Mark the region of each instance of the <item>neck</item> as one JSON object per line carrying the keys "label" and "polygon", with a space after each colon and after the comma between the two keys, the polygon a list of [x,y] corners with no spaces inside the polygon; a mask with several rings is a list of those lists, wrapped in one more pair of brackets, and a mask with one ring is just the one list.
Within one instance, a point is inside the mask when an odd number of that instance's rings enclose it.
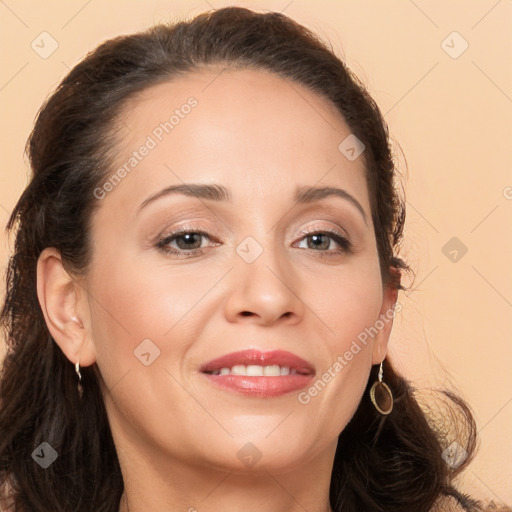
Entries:
{"label": "neck", "polygon": [[329,500],[329,491],[333,457],[336,444],[329,452],[322,454],[301,466],[289,471],[274,472],[265,469],[253,470],[241,473],[237,470],[224,470],[207,466],[193,466],[189,463],[178,461],[160,460],[140,454],[130,456],[126,449],[119,454],[125,488],[120,504],[119,512],[144,512],[148,510],[182,510],[186,512],[238,512],[242,510],[263,510],[270,512],[332,512]]}

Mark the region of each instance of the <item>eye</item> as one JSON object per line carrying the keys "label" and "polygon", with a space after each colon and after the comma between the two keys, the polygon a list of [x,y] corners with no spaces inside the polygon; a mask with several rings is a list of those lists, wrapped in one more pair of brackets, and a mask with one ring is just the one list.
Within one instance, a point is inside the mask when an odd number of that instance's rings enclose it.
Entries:
{"label": "eye", "polygon": [[[156,247],[164,253],[186,258],[201,255],[206,247],[202,245],[202,240],[206,238],[213,243],[213,239],[208,233],[188,227],[182,227],[164,236],[157,242]],[[319,254],[321,256],[335,256],[341,253],[351,252],[352,246],[351,242],[339,232],[331,230],[315,231],[303,231],[304,236],[299,243],[299,248],[304,248]],[[306,242],[307,247],[301,247],[300,244]],[[339,248],[333,248],[336,244]]]}
{"label": "eye", "polygon": [[[343,253],[350,252],[352,248],[351,242],[339,232],[333,230],[317,231],[308,231],[301,233],[306,236],[301,239],[300,243],[306,242],[307,247],[300,247],[333,256]],[[333,250],[332,246],[338,243],[338,248]],[[321,254],[322,257],[325,254]]]}
{"label": "eye", "polygon": [[212,239],[207,233],[199,230],[195,230],[185,227],[184,227],[166,235],[157,242],[156,247],[166,253],[172,254],[179,256],[189,257],[203,253],[202,239],[206,238],[211,241]]}

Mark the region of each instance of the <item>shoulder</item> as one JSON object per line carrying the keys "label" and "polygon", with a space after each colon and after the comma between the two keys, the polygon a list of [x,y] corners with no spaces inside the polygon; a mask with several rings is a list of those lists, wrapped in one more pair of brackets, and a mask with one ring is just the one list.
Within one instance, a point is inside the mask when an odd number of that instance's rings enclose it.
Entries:
{"label": "shoulder", "polygon": [[13,512],[15,509],[13,502],[14,490],[11,481],[7,478],[3,481],[0,480],[0,512]]}
{"label": "shoulder", "polygon": [[430,512],[466,512],[469,510],[463,506],[459,500],[452,496],[444,496],[439,498],[435,503]]}
{"label": "shoulder", "polygon": [[512,512],[512,508],[504,505],[498,505],[493,502],[486,501],[485,503],[473,501],[461,494],[459,499],[453,496],[442,496],[436,501],[430,512]]}

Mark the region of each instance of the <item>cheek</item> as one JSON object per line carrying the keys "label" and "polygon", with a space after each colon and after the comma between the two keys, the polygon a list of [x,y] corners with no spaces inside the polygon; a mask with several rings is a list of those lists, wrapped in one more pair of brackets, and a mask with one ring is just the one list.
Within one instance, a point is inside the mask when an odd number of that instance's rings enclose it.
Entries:
{"label": "cheek", "polygon": [[326,340],[332,352],[343,353],[350,345],[351,341],[355,339],[378,320],[383,298],[383,290],[378,262],[368,258],[367,262],[359,261],[342,268],[336,273],[327,274],[316,281],[315,285],[309,286],[305,293],[308,298],[307,302],[322,321],[327,330],[328,335]]}
{"label": "cheek", "polygon": [[314,304],[315,312],[322,321],[324,345],[317,350],[324,350],[323,357],[324,365],[317,374],[315,383],[299,396],[299,402],[313,409],[319,422],[329,416],[329,423],[333,435],[341,431],[356,411],[365,389],[371,367],[372,349],[376,333],[375,328],[377,324],[382,304],[382,294],[383,290],[378,262],[368,261],[368,266],[342,270],[335,278],[319,281],[324,283],[323,290],[316,287],[309,288],[308,295],[312,301],[307,304]]}
{"label": "cheek", "polygon": [[173,359],[179,361],[193,339],[190,320],[194,315],[194,310],[202,310],[199,302],[208,292],[218,279],[210,272],[199,272],[191,266],[187,269],[183,268],[147,265],[135,257],[108,261],[105,257],[89,276],[87,285],[91,295],[92,327],[92,335],[96,348],[98,365],[106,380],[112,373],[111,379],[119,378],[119,373],[133,366],[137,369],[139,365],[135,357],[140,344],[149,339],[154,346],[152,350],[164,352],[172,344]]}

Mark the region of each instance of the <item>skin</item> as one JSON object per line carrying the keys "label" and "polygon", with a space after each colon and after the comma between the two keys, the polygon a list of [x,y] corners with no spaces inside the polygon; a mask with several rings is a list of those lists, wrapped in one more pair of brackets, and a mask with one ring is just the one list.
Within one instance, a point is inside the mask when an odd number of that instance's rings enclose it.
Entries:
{"label": "skin", "polygon": [[[300,403],[295,392],[273,398],[250,397],[215,388],[198,369],[203,363],[227,353],[249,348],[288,350],[313,363],[319,379],[351,345],[358,335],[395,305],[397,290],[383,287],[362,157],[350,162],[337,148],[351,131],[329,101],[294,83],[262,70],[224,70],[213,68],[145,89],[125,107],[119,127],[115,172],[163,121],[192,96],[199,102],[101,202],[92,220],[92,262],[85,276],[71,276],[65,271],[59,253],[51,247],[42,252],[38,266],[38,294],[49,330],[71,363],[86,366],[96,363],[102,378],[105,399],[126,487],[119,511],[176,510],[205,512],[250,510],[330,512],[328,492],[337,438],[361,402],[371,366],[384,358],[393,321],[389,321],[307,405]],[[221,184],[230,188],[232,203],[174,195],[165,196],[139,210],[140,203],[167,186],[185,183]],[[187,258],[165,253],[155,247],[158,240],[183,224],[208,233],[212,237],[196,237],[195,247],[202,247],[203,253]],[[314,203],[298,205],[292,199],[296,186],[338,186],[357,198],[367,218],[348,200],[330,196]],[[349,253],[327,235],[316,247],[302,230],[340,230],[353,244]],[[148,337],[161,353],[148,367],[134,357],[134,350]],[[252,264],[241,258],[235,249],[250,235],[263,250]],[[262,456],[252,467],[245,464],[236,453],[250,441]],[[187,241],[174,239],[170,246],[185,251]]]}

